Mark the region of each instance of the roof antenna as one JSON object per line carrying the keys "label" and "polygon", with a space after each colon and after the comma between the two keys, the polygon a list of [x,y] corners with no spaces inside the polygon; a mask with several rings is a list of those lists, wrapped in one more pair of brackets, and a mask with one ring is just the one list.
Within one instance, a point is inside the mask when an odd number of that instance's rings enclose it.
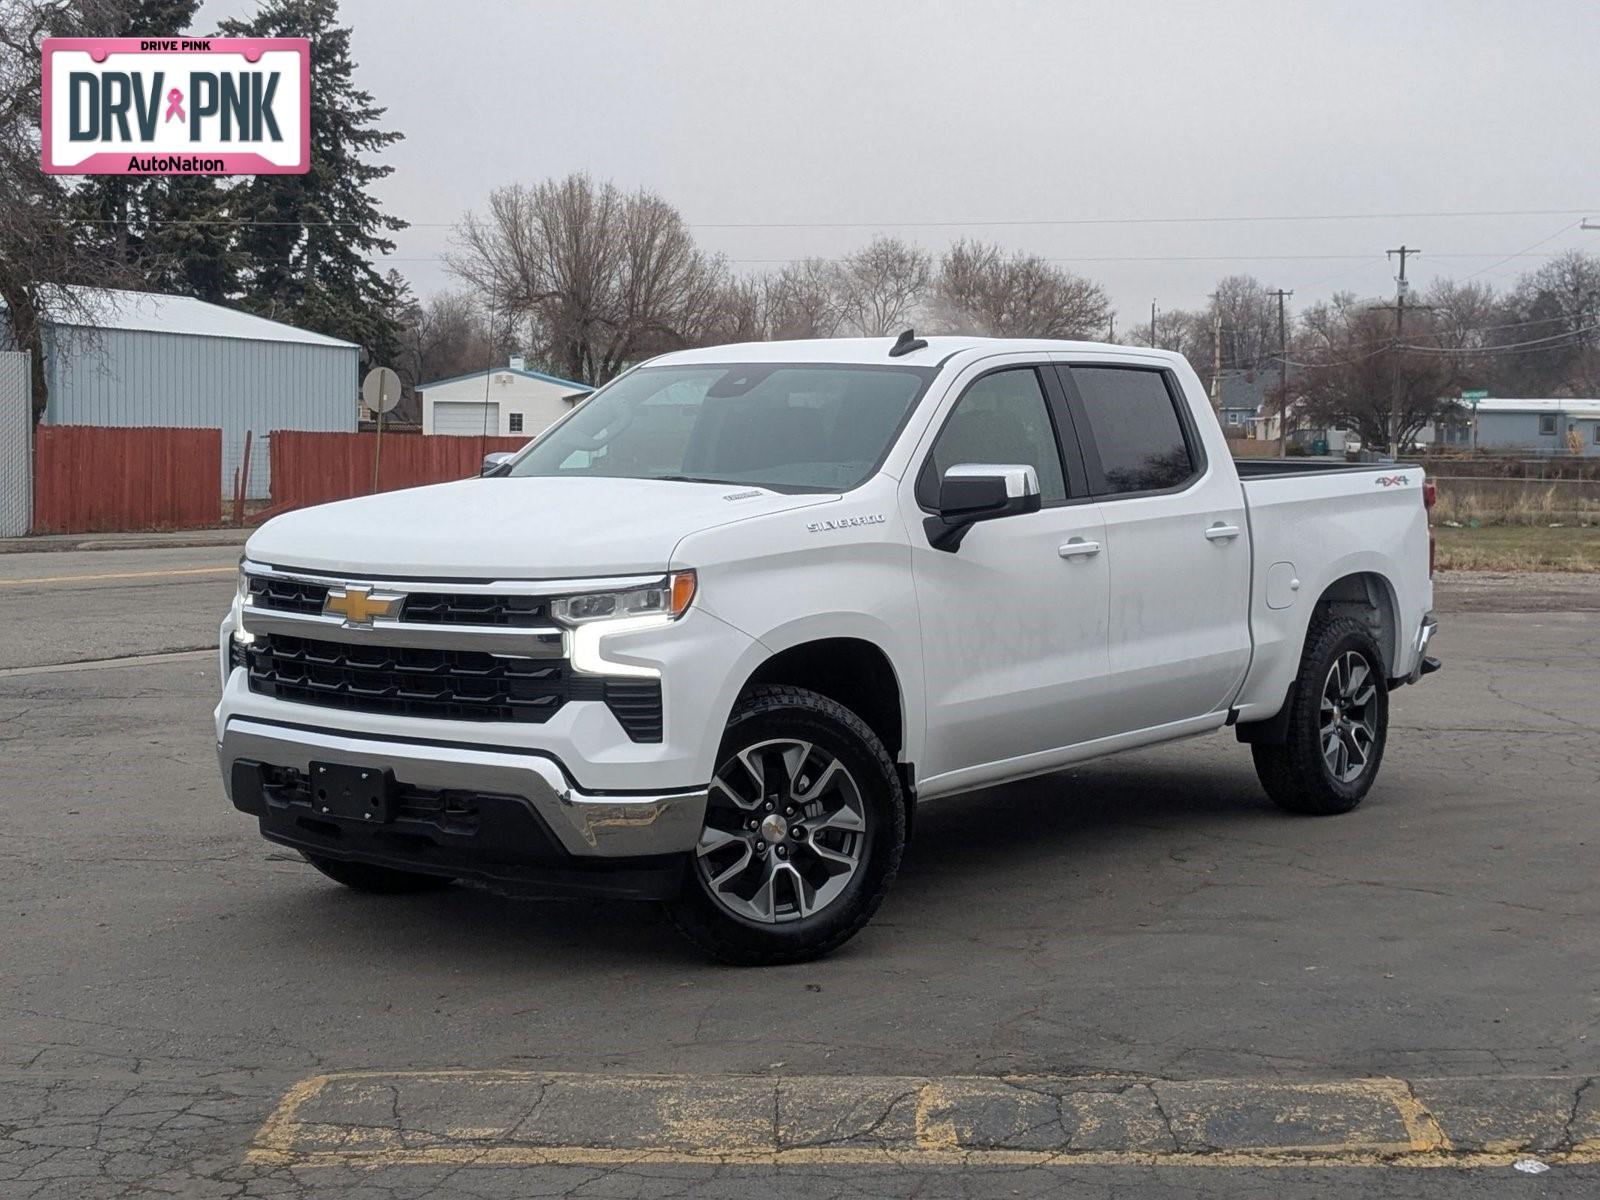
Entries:
{"label": "roof antenna", "polygon": [[894,345],[889,352],[889,357],[899,357],[926,348],[928,344],[927,340],[916,338],[913,328],[908,328],[902,331]]}

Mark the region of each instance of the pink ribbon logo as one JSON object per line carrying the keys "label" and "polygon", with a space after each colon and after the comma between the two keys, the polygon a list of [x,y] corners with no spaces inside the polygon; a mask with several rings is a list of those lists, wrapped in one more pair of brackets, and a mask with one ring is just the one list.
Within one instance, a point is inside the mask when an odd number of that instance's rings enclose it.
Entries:
{"label": "pink ribbon logo", "polygon": [[168,122],[175,117],[181,121],[186,121],[186,116],[182,106],[183,94],[179,88],[173,88],[168,95],[169,103],[163,123]]}

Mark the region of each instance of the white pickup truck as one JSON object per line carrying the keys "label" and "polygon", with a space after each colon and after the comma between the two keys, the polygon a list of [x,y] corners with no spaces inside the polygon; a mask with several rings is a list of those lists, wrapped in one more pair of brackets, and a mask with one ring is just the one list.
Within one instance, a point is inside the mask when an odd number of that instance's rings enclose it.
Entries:
{"label": "white pickup truck", "polygon": [[373,892],[413,891],[462,879],[507,892],[665,899],[682,931],[713,955],[746,964],[795,961],[836,948],[866,924],[888,891],[922,802],[1232,725],[1275,803],[1302,813],[1347,812],[1373,785],[1385,748],[1390,690],[1431,670],[1431,548],[1420,468],[1233,460],[1197,376],[1179,355],[1111,345],[911,335],[716,347],[666,354],[623,374],[514,456],[491,456],[483,478],[336,503],[276,517],[249,539],[233,608],[221,627],[222,697],[214,718],[221,768],[232,803],[334,880]]}

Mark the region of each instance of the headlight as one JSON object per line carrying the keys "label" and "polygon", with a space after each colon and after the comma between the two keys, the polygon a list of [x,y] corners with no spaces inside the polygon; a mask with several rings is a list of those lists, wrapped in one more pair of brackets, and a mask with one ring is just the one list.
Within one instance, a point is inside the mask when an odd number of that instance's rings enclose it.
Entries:
{"label": "headlight", "polygon": [[606,591],[560,597],[551,602],[551,615],[562,623],[573,626],[587,623],[653,616],[674,619],[681,616],[691,604],[696,590],[696,576],[694,570],[672,573],[659,581],[642,587],[618,591]]}
{"label": "headlight", "polygon": [[242,570],[239,575],[231,610],[231,619],[233,627],[232,640],[238,646],[248,646],[254,642],[254,635],[245,629],[243,623],[243,604],[249,593],[249,578]]}
{"label": "headlight", "polygon": [[684,614],[694,599],[697,583],[694,570],[672,573],[661,580],[639,588],[565,596],[551,602],[551,615],[571,628],[570,657],[571,667],[580,674],[640,678],[659,678],[661,672],[656,667],[609,657],[601,644],[608,637],[663,627]]}

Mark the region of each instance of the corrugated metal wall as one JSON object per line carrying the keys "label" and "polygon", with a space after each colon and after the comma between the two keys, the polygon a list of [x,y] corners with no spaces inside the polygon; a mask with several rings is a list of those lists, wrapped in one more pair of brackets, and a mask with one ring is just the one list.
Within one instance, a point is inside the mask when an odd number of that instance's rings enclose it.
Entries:
{"label": "corrugated metal wall", "polygon": [[33,428],[30,399],[31,377],[29,356],[22,352],[0,352],[0,536],[9,537],[27,534],[31,528],[32,476],[31,436]]}
{"label": "corrugated metal wall", "polygon": [[358,348],[132,331],[57,328],[47,331],[47,423],[64,425],[214,427],[222,430],[222,458],[219,496],[231,496],[234,473],[240,464],[246,430],[253,431],[249,498],[264,499],[270,494],[269,434],[274,428],[353,432],[357,428]]}

